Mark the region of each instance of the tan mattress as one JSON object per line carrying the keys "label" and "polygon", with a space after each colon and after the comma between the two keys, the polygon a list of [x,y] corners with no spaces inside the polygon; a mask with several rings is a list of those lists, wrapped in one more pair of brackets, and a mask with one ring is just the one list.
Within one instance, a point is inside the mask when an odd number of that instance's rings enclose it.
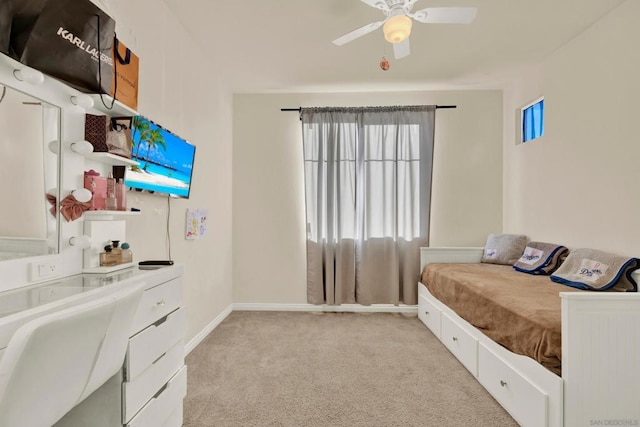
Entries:
{"label": "tan mattress", "polygon": [[552,282],[548,276],[535,276],[515,271],[511,266],[479,263],[469,264],[449,263],[447,264],[429,264],[422,270],[421,281],[433,296],[453,310],[461,317],[477,328],[494,341],[515,353],[531,357],[556,374],[561,375],[561,301],[558,292],[584,292],[577,289]]}

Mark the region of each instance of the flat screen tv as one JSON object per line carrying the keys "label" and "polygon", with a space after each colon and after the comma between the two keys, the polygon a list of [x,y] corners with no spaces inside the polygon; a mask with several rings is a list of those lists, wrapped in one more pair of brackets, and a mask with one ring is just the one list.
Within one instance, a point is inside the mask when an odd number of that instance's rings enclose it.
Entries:
{"label": "flat screen tv", "polygon": [[183,139],[142,116],[134,116],[131,127],[133,143],[132,152],[132,159],[140,163],[127,169],[125,176],[125,185],[139,191],[145,190],[150,192],[174,197],[189,198],[195,153],[195,146]]}

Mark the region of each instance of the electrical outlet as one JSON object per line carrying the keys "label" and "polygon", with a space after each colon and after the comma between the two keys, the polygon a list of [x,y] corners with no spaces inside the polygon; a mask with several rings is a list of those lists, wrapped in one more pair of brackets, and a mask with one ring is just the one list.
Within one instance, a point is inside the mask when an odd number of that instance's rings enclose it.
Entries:
{"label": "electrical outlet", "polygon": [[44,263],[38,265],[39,271],[39,277],[47,277],[52,275],[56,275],[56,265],[54,264]]}
{"label": "electrical outlet", "polygon": [[56,257],[49,257],[30,263],[30,281],[37,281],[56,277],[62,274],[61,270],[62,268],[60,260]]}

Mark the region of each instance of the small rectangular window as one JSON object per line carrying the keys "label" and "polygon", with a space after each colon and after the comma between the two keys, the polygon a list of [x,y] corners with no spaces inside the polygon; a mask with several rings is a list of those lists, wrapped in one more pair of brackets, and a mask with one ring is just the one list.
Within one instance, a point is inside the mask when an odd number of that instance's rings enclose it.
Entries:
{"label": "small rectangular window", "polygon": [[543,135],[544,133],[544,98],[540,98],[533,103],[521,109],[521,113],[522,133],[521,142],[527,142]]}

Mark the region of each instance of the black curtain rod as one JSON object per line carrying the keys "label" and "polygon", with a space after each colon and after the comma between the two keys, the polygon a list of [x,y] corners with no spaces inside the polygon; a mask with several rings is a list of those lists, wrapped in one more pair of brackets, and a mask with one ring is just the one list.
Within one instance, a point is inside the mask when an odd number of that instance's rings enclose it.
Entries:
{"label": "black curtain rod", "polygon": [[[448,109],[457,108],[457,106],[455,105],[436,105],[436,109]],[[300,106],[299,108],[281,108],[281,111],[295,111],[300,112],[301,110]]]}

